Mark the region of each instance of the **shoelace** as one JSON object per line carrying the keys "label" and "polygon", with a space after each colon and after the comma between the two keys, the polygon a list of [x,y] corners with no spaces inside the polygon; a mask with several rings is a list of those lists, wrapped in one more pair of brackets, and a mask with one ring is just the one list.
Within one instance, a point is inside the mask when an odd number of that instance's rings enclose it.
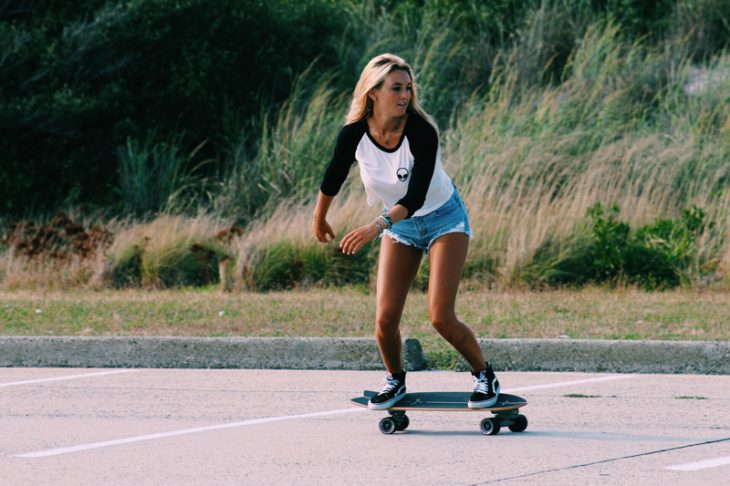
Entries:
{"label": "shoelace", "polygon": [[389,393],[396,389],[399,385],[399,381],[390,375],[387,375],[382,389],[380,393],[381,394]]}
{"label": "shoelace", "polygon": [[488,385],[489,387],[487,375],[485,374],[479,376],[479,378],[473,376],[474,386],[473,391],[476,392],[486,394],[488,393]]}

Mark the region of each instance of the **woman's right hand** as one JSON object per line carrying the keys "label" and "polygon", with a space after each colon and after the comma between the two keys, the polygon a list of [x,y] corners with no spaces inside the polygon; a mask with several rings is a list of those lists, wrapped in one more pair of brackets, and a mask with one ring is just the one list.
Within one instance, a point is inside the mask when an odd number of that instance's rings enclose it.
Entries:
{"label": "woman's right hand", "polygon": [[312,228],[316,237],[319,242],[326,243],[335,239],[335,234],[332,228],[326,220],[322,219],[318,219],[314,218],[312,222]]}

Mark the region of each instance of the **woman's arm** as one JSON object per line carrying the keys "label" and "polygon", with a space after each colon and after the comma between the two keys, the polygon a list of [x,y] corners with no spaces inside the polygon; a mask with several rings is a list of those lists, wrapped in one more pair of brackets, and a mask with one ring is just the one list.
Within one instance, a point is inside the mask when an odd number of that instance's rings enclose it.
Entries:
{"label": "woman's arm", "polygon": [[[343,253],[351,255],[355,253],[365,244],[376,238],[381,233],[374,221],[354,230],[347,234],[343,239],[340,244]],[[391,220],[393,224],[407,217],[409,212],[407,208],[401,205],[397,204],[386,214]]]}
{"label": "woman's arm", "polygon": [[317,200],[312,221],[312,227],[318,241],[325,243],[335,239],[335,234],[331,226],[327,223],[326,218],[328,211],[334,196],[329,196],[320,191]]}

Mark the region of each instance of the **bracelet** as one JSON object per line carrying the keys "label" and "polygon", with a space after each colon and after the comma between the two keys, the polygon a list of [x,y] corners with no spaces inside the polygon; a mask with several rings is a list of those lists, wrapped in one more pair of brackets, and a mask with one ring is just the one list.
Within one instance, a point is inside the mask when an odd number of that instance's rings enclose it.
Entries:
{"label": "bracelet", "polygon": [[382,215],[377,217],[374,221],[375,226],[378,228],[379,232],[381,232],[386,229],[390,229],[393,224],[391,218],[386,215]]}

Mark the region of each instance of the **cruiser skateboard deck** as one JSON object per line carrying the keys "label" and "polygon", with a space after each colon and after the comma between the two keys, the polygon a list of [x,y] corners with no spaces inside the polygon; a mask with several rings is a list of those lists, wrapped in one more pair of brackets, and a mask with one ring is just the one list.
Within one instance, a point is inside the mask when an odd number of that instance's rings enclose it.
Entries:
{"label": "cruiser skateboard deck", "polygon": [[[397,431],[404,431],[409,425],[410,421],[406,411],[451,411],[474,412],[490,412],[494,416],[485,418],[481,421],[480,428],[481,432],[486,435],[496,435],[500,430],[502,426],[507,426],[512,432],[523,432],[527,427],[528,423],[527,418],[519,413],[519,409],[528,404],[525,399],[517,396],[506,394],[500,394],[497,402],[493,407],[474,409],[467,407],[470,393],[466,392],[422,392],[420,393],[407,393],[404,398],[390,408],[382,410],[388,412],[389,416],[382,419],[379,424],[379,430],[385,434],[392,434]],[[365,390],[363,396],[351,398],[351,403],[367,408],[370,398],[378,392]]]}

